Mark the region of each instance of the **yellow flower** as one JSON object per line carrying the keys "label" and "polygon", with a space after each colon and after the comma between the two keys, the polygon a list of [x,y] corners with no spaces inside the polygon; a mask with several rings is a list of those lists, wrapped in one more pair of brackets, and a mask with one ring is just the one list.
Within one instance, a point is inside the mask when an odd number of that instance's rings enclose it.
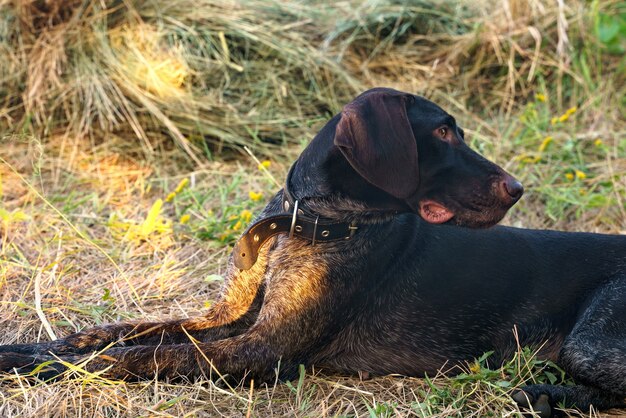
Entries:
{"label": "yellow flower", "polygon": [[523,153],[523,154],[516,156],[514,159],[523,163],[535,163],[541,160],[541,156],[532,154]]}
{"label": "yellow flower", "polygon": [[553,141],[553,137],[552,136],[548,136],[544,138],[542,142],[538,148],[538,152],[544,152],[548,145]]}
{"label": "yellow flower", "polygon": [[574,178],[574,174],[570,172],[569,172],[565,174],[566,179],[572,181]]}
{"label": "yellow flower", "polygon": [[568,109],[567,109],[565,113],[558,117],[553,117],[551,120],[551,124],[554,125],[558,122],[564,122],[568,120],[570,116],[576,112],[577,111],[577,107],[575,106]]}
{"label": "yellow flower", "polygon": [[237,230],[241,229],[242,225],[242,224],[241,220],[240,220],[236,222],[232,227],[233,230]]}
{"label": "yellow flower", "polygon": [[469,368],[470,372],[474,374],[478,374],[480,372],[481,368],[479,363],[478,362],[474,362]]}
{"label": "yellow flower", "polygon": [[240,215],[240,220],[245,221],[243,222],[248,222],[250,221],[252,217],[252,213],[248,210],[243,210]]}
{"label": "yellow flower", "polygon": [[175,190],[174,193],[180,193],[189,183],[189,179],[187,178],[185,178],[180,181]]}
{"label": "yellow flower", "polygon": [[528,156],[522,159],[523,164],[524,163],[530,163],[530,164],[539,162],[541,158],[540,156]]}
{"label": "yellow flower", "polygon": [[544,94],[538,93],[539,94],[535,94],[536,101],[537,100],[541,102],[545,102],[547,98],[546,97]]}
{"label": "yellow flower", "polygon": [[190,216],[189,214],[185,214],[181,216],[180,221],[181,224],[185,224],[190,220]]}
{"label": "yellow flower", "polygon": [[175,198],[176,194],[175,192],[172,192],[168,194],[165,200],[166,202],[170,202]]}
{"label": "yellow flower", "polygon": [[258,201],[262,199],[263,197],[263,193],[259,192],[249,191],[249,198],[253,201]]}
{"label": "yellow flower", "polygon": [[603,143],[602,139],[599,138],[594,141],[594,145],[597,147],[601,146]]}
{"label": "yellow flower", "polygon": [[264,169],[268,169],[270,167],[271,163],[269,160],[264,160],[258,165],[258,169],[260,170]]}
{"label": "yellow flower", "polygon": [[159,220],[163,202],[161,199],[157,199],[154,203],[150,209],[146,218],[140,227],[140,232],[141,236],[145,237],[158,229],[157,221]]}
{"label": "yellow flower", "polygon": [[587,176],[583,171],[579,170],[575,170],[575,172],[576,178],[581,179],[581,180],[586,178]]}

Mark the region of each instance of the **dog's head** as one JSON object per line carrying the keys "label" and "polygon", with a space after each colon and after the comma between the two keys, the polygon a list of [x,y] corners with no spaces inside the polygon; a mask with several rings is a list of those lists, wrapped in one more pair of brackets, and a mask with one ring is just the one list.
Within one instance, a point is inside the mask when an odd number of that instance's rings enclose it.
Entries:
{"label": "dog's head", "polygon": [[[435,104],[421,97],[385,88],[376,88],[363,93],[352,102],[345,106],[335,127],[333,143],[354,171],[370,185],[392,198],[403,202],[426,221],[432,223],[443,223],[447,222],[470,227],[488,227],[500,221],[512,205],[518,201],[524,191],[522,185],[500,167],[490,162],[469,148],[465,142],[463,130],[457,126],[455,119]],[[364,200],[362,191],[359,199]]]}

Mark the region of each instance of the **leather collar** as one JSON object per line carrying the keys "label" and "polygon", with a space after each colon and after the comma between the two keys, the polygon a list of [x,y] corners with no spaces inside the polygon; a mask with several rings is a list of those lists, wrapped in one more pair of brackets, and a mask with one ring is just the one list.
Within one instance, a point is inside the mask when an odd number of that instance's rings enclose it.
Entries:
{"label": "leather collar", "polygon": [[289,171],[283,191],[282,208],[284,212],[280,214],[267,217],[255,222],[238,240],[233,250],[234,266],[241,270],[251,269],[257,260],[260,247],[270,238],[281,233],[287,233],[289,238],[296,236],[312,242],[312,247],[318,242],[328,242],[344,240],[349,240],[359,228],[355,223],[339,222],[321,218],[317,215],[306,212],[298,207],[299,203],[293,196],[289,189],[290,180],[295,166],[295,163]]}

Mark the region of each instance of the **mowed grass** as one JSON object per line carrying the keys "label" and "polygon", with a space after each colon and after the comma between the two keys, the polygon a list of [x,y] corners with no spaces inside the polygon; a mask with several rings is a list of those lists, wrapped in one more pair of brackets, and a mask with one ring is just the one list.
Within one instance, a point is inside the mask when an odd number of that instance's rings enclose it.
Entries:
{"label": "mowed grass", "polygon": [[[123,1],[73,2],[71,9],[42,10],[35,2],[4,6],[0,42],[3,51],[0,120],[0,256],[1,344],[46,340],[102,323],[139,318],[154,319],[200,315],[217,297],[227,257],[237,236],[281,185],[289,165],[326,119],[363,88],[383,85],[424,94],[455,115],[472,146],[522,180],[528,191],[503,222],[524,227],[618,233],[626,232],[626,125],[624,114],[623,5],[616,1],[592,3],[574,2],[561,9],[538,2],[509,2],[506,8],[486,2],[459,3],[459,7],[427,2],[336,3],[256,2],[235,3],[180,0],[157,9],[156,2],[137,3],[131,11]],[[456,377],[437,376],[421,379],[392,376],[369,379],[324,375],[315,370],[303,370],[298,381],[244,387],[218,387],[209,381],[121,383],[74,368],[72,378],[50,383],[9,375],[1,377],[0,416],[477,416],[519,416],[509,396],[513,388],[528,382],[570,382],[555,365],[534,359],[532,349],[522,348],[497,371],[486,367],[488,355],[469,363]],[[595,411],[571,412],[584,416],[599,416]]]}

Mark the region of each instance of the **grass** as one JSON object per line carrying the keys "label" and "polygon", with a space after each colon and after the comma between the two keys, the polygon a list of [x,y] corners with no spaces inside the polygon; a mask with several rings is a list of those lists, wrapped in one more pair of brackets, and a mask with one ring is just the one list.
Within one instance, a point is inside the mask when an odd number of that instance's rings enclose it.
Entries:
{"label": "grass", "polygon": [[[473,147],[521,179],[528,191],[504,222],[523,227],[618,233],[626,232],[626,64],[623,58],[626,9],[619,1],[569,2],[564,7],[512,0],[506,3],[413,1],[345,2],[248,1],[239,3],[182,0],[129,2],[105,1],[0,2],[0,132],[0,286],[2,343],[45,340],[96,324],[141,317],[152,319],[198,315],[215,300],[231,245],[244,227],[278,189],[292,160],[327,118],[364,87],[382,85],[413,91],[435,100],[457,117]],[[495,371],[487,367],[488,356],[468,365],[456,378],[440,375],[422,379],[393,376],[371,379],[326,375],[307,370],[294,382],[225,390],[207,382],[122,384],[74,370],[75,379],[48,384],[6,375],[0,389],[0,416],[233,416],[517,416],[509,393],[524,382],[566,380],[554,365],[537,360],[528,349],[520,348],[511,361]],[[595,411],[583,411],[580,416],[599,416]],[[240,146],[247,145],[256,161]]]}

